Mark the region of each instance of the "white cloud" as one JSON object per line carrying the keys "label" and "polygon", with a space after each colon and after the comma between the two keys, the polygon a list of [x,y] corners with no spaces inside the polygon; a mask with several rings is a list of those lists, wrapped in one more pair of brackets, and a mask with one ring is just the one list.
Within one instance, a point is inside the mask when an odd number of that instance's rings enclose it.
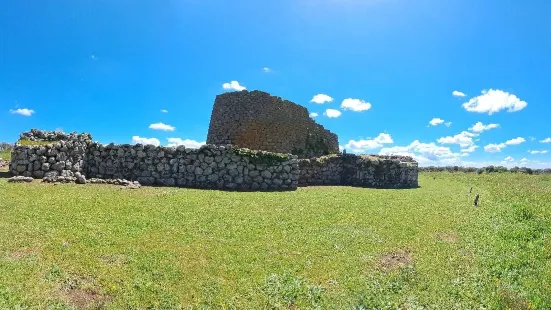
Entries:
{"label": "white cloud", "polygon": [[504,160],[508,162],[514,161],[514,158],[510,156],[509,156],[504,159]]}
{"label": "white cloud", "polygon": [[466,148],[462,148],[461,151],[463,153],[471,153],[475,151],[478,147],[477,145],[472,145]]}
{"label": "white cloud", "polygon": [[521,137],[517,137],[517,138],[512,139],[505,142],[506,145],[518,145],[525,142],[526,141],[525,139]]}
{"label": "white cloud", "polygon": [[478,135],[470,132],[464,131],[454,136],[450,136],[444,137],[438,139],[437,142],[441,144],[455,144],[459,145],[463,148],[465,148],[474,144],[473,139],[473,137],[475,137]]}
{"label": "white cloud", "polygon": [[499,124],[495,124],[493,123],[486,125],[485,125],[481,122],[477,122],[476,124],[469,128],[469,130],[470,130],[477,133],[481,133],[485,131],[499,127]]}
{"label": "white cloud", "polygon": [[263,72],[267,73],[271,72],[271,69],[267,67],[265,67],[261,70],[263,70]]}
{"label": "white cloud", "polygon": [[464,97],[467,95],[462,92],[455,90],[452,92],[452,95],[455,97]]}
{"label": "white cloud", "polygon": [[21,109],[11,110],[9,111],[13,114],[16,114],[26,116],[30,116],[35,113],[35,111],[30,109],[24,108],[23,109],[19,108]]}
{"label": "white cloud", "polygon": [[359,99],[348,98],[343,100],[341,104],[341,108],[344,110],[351,110],[357,112],[367,111],[367,110],[371,109],[372,105],[370,103],[360,99]]}
{"label": "white cloud", "polygon": [[324,116],[325,115],[330,118],[336,118],[340,116],[341,116],[342,113],[340,111],[333,109],[328,109],[324,112]]}
{"label": "white cloud", "polygon": [[156,138],[146,138],[137,136],[133,136],[132,139],[132,143],[134,144],[153,145],[158,146],[160,145],[160,141]]}
{"label": "white cloud", "polygon": [[445,123],[446,128],[447,127],[450,127],[452,124],[452,122],[449,122]]}
{"label": "white cloud", "polygon": [[529,137],[530,139],[530,141],[534,141],[537,139],[534,137]]}
{"label": "white cloud", "polygon": [[168,146],[172,147],[175,146],[183,145],[188,148],[199,148],[203,145],[207,144],[206,143],[205,141],[201,142],[189,139],[173,138],[167,138],[168,142]]}
{"label": "white cloud", "polygon": [[319,104],[322,104],[332,102],[334,99],[331,97],[325,94],[318,94],[314,96],[310,101],[311,102]]}
{"label": "white cloud", "polygon": [[380,149],[379,155],[398,155],[411,156],[421,165],[459,165],[463,156],[467,156],[470,154],[464,153],[459,154],[452,152],[449,147],[440,146],[433,143],[422,143],[416,140],[408,146],[398,146]]}
{"label": "white cloud", "polygon": [[500,144],[489,144],[484,147],[484,150],[489,153],[492,153],[501,152],[502,149],[506,147],[506,144],[502,143]]}
{"label": "white cloud", "polygon": [[311,112],[309,116],[313,118],[317,117],[320,115],[318,113],[312,112],[312,114]]}
{"label": "white cloud", "polygon": [[521,162],[527,162],[530,161],[526,158],[523,158],[522,157]]}
{"label": "white cloud", "polygon": [[163,113],[168,113],[168,110],[164,109],[163,109],[159,111]]}
{"label": "white cloud", "polygon": [[233,90],[238,91],[246,90],[246,87],[240,85],[238,81],[232,81],[228,83],[225,83],[222,85],[223,89],[229,90]]}
{"label": "white cloud", "polygon": [[537,150],[533,150],[528,152],[530,152],[530,153],[534,155],[537,154],[544,154],[548,153],[548,150],[543,150],[539,151]]}
{"label": "white cloud", "polygon": [[539,141],[542,143],[551,143],[551,138],[546,138],[546,139]]}
{"label": "white cloud", "polygon": [[355,153],[365,152],[364,151],[378,148],[383,147],[384,144],[392,144],[393,140],[390,134],[385,133],[381,133],[373,139],[361,140],[357,141],[351,140],[345,145],[345,149],[348,149]]}
{"label": "white cloud", "polygon": [[436,126],[445,122],[443,119],[438,118],[434,118],[428,123],[432,126]]}
{"label": "white cloud", "polygon": [[521,137],[519,137],[509,140],[504,143],[496,144],[489,144],[484,147],[484,151],[491,153],[501,152],[504,148],[510,145],[517,145],[522,143],[525,142],[525,139]]}
{"label": "white cloud", "polygon": [[96,56],[92,54],[90,57],[92,60],[97,60],[97,57]]}
{"label": "white cloud", "polygon": [[156,124],[152,124],[148,127],[151,129],[158,130],[169,131],[173,131],[176,129],[173,126],[162,123],[154,123]]}
{"label": "white cloud", "polygon": [[505,109],[509,112],[514,112],[522,110],[527,106],[527,102],[521,100],[515,95],[499,90],[489,89],[491,90],[483,90],[482,95],[472,98],[467,102],[463,103],[462,107],[469,112],[486,113],[490,115]]}

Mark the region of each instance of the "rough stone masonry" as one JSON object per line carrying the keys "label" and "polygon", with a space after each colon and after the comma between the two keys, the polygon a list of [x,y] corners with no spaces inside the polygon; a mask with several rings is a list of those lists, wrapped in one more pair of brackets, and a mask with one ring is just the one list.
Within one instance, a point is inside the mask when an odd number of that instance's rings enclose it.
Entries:
{"label": "rough stone masonry", "polygon": [[308,158],[339,153],[338,139],[336,135],[315,122],[310,116],[306,108],[289,101],[271,95],[265,92],[244,90],[240,91],[225,93],[217,96],[213,107],[207,139],[207,144],[230,144],[252,149],[257,149],[286,154],[294,154],[302,158]]}
{"label": "rough stone masonry", "polygon": [[51,132],[34,129],[21,134],[20,139],[26,141],[25,145],[18,142],[12,152],[10,168],[11,175],[42,179],[46,182],[69,182],[86,183],[86,178],[109,179],[124,179],[130,182],[137,181],[143,185],[172,186],[213,189],[246,190],[294,190],[299,186],[322,185],[343,185],[365,187],[408,188],[418,187],[418,164],[409,156],[383,156],[339,154],[337,136],[314,122],[303,107],[259,91],[225,93],[216,97],[206,146],[193,150],[184,146],[170,147],[147,145],[105,145],[93,142],[90,134]]}

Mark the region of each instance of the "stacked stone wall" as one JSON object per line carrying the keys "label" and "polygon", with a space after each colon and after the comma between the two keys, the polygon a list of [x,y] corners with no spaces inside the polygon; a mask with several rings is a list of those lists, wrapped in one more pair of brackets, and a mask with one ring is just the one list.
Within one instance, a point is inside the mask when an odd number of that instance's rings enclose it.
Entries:
{"label": "stacked stone wall", "polygon": [[347,154],[348,155],[332,155],[309,159],[299,159],[299,165],[300,169],[299,186],[326,185],[341,185],[362,187],[389,188],[413,188],[418,187],[418,164],[411,157],[399,156],[371,156]]}
{"label": "stacked stone wall", "polygon": [[250,149],[257,149],[281,153],[297,155],[301,158],[306,158],[338,153],[338,139],[336,135],[315,122],[309,115],[307,109],[290,101],[259,91],[245,91],[226,93],[217,96],[213,107],[207,139],[208,144],[231,144]]}
{"label": "stacked stone wall", "polygon": [[12,153],[12,157],[10,167],[10,171],[13,175],[37,178],[49,178],[61,176],[66,177],[71,177],[77,172],[83,172],[85,164],[86,153],[88,142],[76,139],[71,141],[60,141],[45,145],[36,145],[32,146],[22,145],[16,145]]}
{"label": "stacked stone wall", "polygon": [[10,172],[15,176],[38,178],[48,182],[75,182],[85,183],[85,178],[112,179],[122,179],[139,182],[143,185],[174,186],[197,188],[241,190],[294,190],[299,186],[324,185],[339,185],[369,187],[400,188],[418,187],[418,165],[411,157],[397,156],[367,156],[336,154],[307,159],[298,159],[298,155],[284,154],[262,151],[253,151],[231,145],[205,145],[198,149],[179,147],[158,147],[151,145],[104,145],[92,142],[90,134],[70,134],[66,141],[51,141],[39,137],[51,135],[45,134],[32,135],[35,140],[27,139],[30,135],[22,135],[26,141],[36,141],[37,145],[23,145],[17,142],[12,154]]}
{"label": "stacked stone wall", "polygon": [[183,146],[175,147],[157,147],[150,145],[103,145],[95,143],[88,147],[86,176],[90,178],[136,180],[144,185],[175,186],[197,188],[228,189],[241,190],[293,190],[297,188],[299,173],[298,161],[296,156],[240,149],[230,145],[225,146],[205,145],[198,149],[190,149]]}

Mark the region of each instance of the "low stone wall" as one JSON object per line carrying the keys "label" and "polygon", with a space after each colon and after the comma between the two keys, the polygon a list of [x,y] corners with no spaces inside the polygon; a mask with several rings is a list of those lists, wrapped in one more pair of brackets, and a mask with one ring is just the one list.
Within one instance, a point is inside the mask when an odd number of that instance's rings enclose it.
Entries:
{"label": "low stone wall", "polygon": [[72,177],[74,173],[83,171],[85,156],[86,158],[87,142],[77,140],[73,141],[61,141],[46,145],[29,146],[23,145],[16,145],[12,153],[12,158],[10,166],[10,172],[15,176],[21,176],[37,178],[64,176],[65,177]]}
{"label": "low stone wall", "polygon": [[183,146],[175,147],[157,147],[150,145],[103,145],[94,143],[89,145],[88,149],[86,174],[88,178],[137,180],[141,185],[179,186],[183,187],[246,190],[293,190],[297,188],[299,175],[299,169],[297,157],[292,155],[286,155],[236,148],[232,146],[225,146],[205,145],[198,149],[190,149]]}
{"label": "low stone wall", "polygon": [[[69,134],[35,131],[21,135],[25,143],[38,145],[23,145],[17,143],[12,153],[10,172],[15,176],[31,177],[53,182],[79,180],[78,183],[85,183],[87,178],[114,180],[124,179],[132,182],[137,181],[143,185],[173,186],[197,188],[243,190],[295,190],[298,186],[321,185],[336,185],[393,188],[418,188],[418,165],[411,157],[397,156],[377,156],[337,154],[308,159],[298,159],[297,155],[289,155],[260,151],[253,151],[230,145],[220,146],[208,144],[198,149],[190,149],[183,146],[175,147],[158,147],[151,145],[104,145],[92,142],[89,134]],[[61,141],[49,141],[57,138],[69,139]]]}
{"label": "low stone wall", "polygon": [[348,154],[346,155],[332,155],[309,159],[299,159],[299,165],[300,169],[299,186],[326,185],[340,185],[364,187],[389,188],[413,188],[418,187],[418,164],[411,157],[399,156],[373,156]]}

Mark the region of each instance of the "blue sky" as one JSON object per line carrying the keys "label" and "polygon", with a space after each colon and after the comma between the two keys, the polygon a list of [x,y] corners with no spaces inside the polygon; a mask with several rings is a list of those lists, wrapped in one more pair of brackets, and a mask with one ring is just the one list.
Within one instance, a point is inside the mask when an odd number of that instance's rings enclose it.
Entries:
{"label": "blue sky", "polygon": [[193,147],[205,141],[214,97],[232,88],[265,91],[300,104],[317,114],[316,120],[338,135],[340,144],[349,152],[413,155],[423,165],[463,164],[468,165],[500,164],[551,168],[551,141],[551,102],[549,92],[551,77],[551,2],[546,0],[519,1],[515,0],[280,0],[276,1],[132,0],[106,1],[90,0],[26,1],[4,0],[0,7],[0,141],[14,142],[20,132],[34,128],[92,133],[95,140],[104,143],[158,142],[163,145],[183,143]]}

